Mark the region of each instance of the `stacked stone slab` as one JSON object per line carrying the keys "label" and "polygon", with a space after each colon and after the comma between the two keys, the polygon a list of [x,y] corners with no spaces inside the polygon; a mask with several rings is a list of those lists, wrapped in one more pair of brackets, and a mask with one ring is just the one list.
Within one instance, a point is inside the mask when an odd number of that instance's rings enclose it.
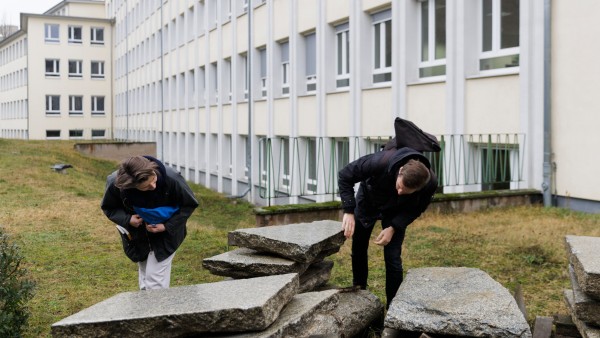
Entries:
{"label": "stacked stone slab", "polygon": [[219,255],[204,259],[202,265],[213,274],[235,278],[247,278],[296,272],[300,275],[300,292],[306,292],[326,283],[329,279],[333,263],[325,258],[339,251],[345,240],[340,222],[332,221],[317,221],[309,223],[303,223],[243,229],[232,231],[228,234],[228,244],[239,248]]}
{"label": "stacked stone slab", "polygon": [[580,236],[566,235],[565,240],[569,263],[569,272],[572,289],[564,290],[564,298],[573,321],[577,327],[582,337],[589,338],[600,338],[600,237]]}
{"label": "stacked stone slab", "polygon": [[481,337],[531,337],[531,331],[524,316],[511,294],[501,285],[480,269],[434,267],[409,270],[405,279],[391,303],[384,322],[385,329],[383,335],[387,337],[405,337],[408,332],[448,336]]}

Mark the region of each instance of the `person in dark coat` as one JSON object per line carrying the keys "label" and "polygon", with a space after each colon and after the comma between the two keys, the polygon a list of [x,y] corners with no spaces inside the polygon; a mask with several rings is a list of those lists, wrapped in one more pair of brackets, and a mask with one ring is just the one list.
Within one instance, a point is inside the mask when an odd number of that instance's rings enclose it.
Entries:
{"label": "person in dark coat", "polygon": [[[338,172],[338,182],[343,211],[342,227],[346,238],[352,237],[352,259],[353,285],[366,289],[368,274],[368,247],[371,234],[377,220],[381,220],[382,230],[373,242],[378,245],[383,246],[386,271],[386,293],[388,308],[403,279],[403,272],[401,256],[402,245],[407,227],[424,212],[430,203],[437,188],[437,178],[427,158],[421,153],[410,148],[399,148],[366,155],[350,163]],[[361,182],[355,197],[354,185]]]}
{"label": "person in dark coat", "polygon": [[108,176],[104,196],[101,203],[101,208],[106,216],[116,224],[122,236],[123,245],[126,255],[133,261],[138,263],[140,289],[153,289],[168,288],[170,284],[171,263],[176,251],[187,235],[186,222],[198,205],[196,198],[183,177],[178,172],[151,156],[134,156],[121,162],[117,171]]}

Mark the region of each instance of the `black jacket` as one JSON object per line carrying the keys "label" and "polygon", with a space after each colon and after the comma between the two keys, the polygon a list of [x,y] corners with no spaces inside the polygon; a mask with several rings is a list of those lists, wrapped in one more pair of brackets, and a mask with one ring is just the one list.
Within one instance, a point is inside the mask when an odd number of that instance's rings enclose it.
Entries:
{"label": "black jacket", "polygon": [[[421,153],[410,148],[402,148],[396,150],[382,151],[364,156],[350,163],[340,170],[338,176],[338,185],[344,213],[354,213],[356,218],[362,222],[365,227],[371,227],[379,219],[383,219],[385,224],[390,223],[396,229],[405,228],[423,213],[430,203],[437,188],[437,178],[431,167],[427,158]],[[429,168],[431,176],[430,181],[420,190],[408,195],[398,195],[395,185],[399,168],[410,159],[417,159]],[[355,197],[354,185],[360,181],[358,192]]]}
{"label": "black jacket", "polygon": [[[150,192],[151,196],[145,205],[135,205],[140,207],[171,206],[178,206],[179,210],[164,223],[166,231],[158,233],[148,233],[143,225],[137,228],[129,224],[131,217],[135,213],[127,198],[128,194],[120,191],[114,184],[117,174],[117,170],[108,176],[105,193],[101,203],[101,207],[105,215],[113,222],[127,229],[133,237],[132,241],[127,242],[127,238],[123,237],[125,252],[132,261],[137,262],[146,260],[150,250],[153,250],[158,262],[164,260],[176,251],[187,235],[186,224],[187,220],[199,204],[193,193],[180,173],[169,167],[165,167],[161,162],[153,158],[147,157],[159,164],[159,179],[155,191]],[[131,197],[141,197],[137,195]]]}

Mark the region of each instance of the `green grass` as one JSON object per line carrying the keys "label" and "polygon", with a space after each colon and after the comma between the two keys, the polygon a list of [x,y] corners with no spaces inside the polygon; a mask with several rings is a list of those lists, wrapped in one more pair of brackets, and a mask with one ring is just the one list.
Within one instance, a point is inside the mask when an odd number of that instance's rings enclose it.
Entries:
{"label": "green grass", "polygon": [[[116,162],[82,156],[73,149],[74,142],[56,141],[21,141],[0,139],[0,226],[21,247],[30,276],[37,284],[34,298],[29,303],[31,314],[27,337],[49,337],[51,324],[118,293],[137,290],[137,266],[124,256],[115,226],[104,216],[99,207],[107,175],[116,168]],[[536,317],[566,312],[562,299],[562,289],[569,287],[566,255],[563,242],[565,234],[600,236],[600,216],[577,213],[562,209],[548,209],[537,207],[521,207],[460,214],[442,215],[427,213],[407,229],[403,255],[405,269],[436,266],[463,266],[480,268],[511,291],[518,284],[522,285],[530,321]],[[227,232],[234,229],[254,226],[255,222],[251,204],[233,200],[192,183],[192,187],[201,204],[188,223],[188,236],[174,259],[171,285],[178,286],[223,280],[202,268],[202,259],[231,250],[227,245]],[[385,302],[383,249],[371,244],[369,289]],[[331,257],[335,263],[332,273],[332,283],[343,286],[351,285],[350,244],[348,240],[338,253]],[[53,172],[49,167],[56,163],[68,163],[75,166],[64,175]]]}

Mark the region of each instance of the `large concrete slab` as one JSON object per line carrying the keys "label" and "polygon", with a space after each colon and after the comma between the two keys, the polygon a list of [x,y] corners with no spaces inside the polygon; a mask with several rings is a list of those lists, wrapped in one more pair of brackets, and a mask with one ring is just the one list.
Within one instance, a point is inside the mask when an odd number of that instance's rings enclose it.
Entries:
{"label": "large concrete slab", "polygon": [[331,254],[338,251],[345,240],[341,226],[341,222],[327,220],[308,223],[303,223],[245,229],[241,229],[229,232],[228,237],[228,241],[229,245],[244,247],[260,251],[270,252],[295,261],[303,263],[312,262],[322,252],[326,251]]}
{"label": "large concrete slab", "polygon": [[572,308],[576,317],[586,323],[591,324],[596,326],[600,326],[600,302],[590,297],[581,290],[572,265],[570,263],[569,267],[573,296],[573,301]]}
{"label": "large concrete slab", "polygon": [[600,328],[598,328],[588,325],[581,320],[576,316],[573,308],[574,304],[573,294],[572,290],[564,290],[564,299],[566,304],[570,311],[571,316],[573,323],[577,326],[578,330],[582,337],[587,338],[600,338]]}
{"label": "large concrete slab", "polygon": [[600,248],[600,237],[580,236],[567,235],[565,238],[566,247],[568,252],[569,260],[574,269],[581,290],[589,296],[600,300],[600,253],[597,248]]}
{"label": "large concrete slab", "polygon": [[299,293],[307,292],[312,291],[316,288],[327,283],[329,281],[334,263],[330,260],[325,260],[312,264],[300,277],[300,286]]}
{"label": "large concrete slab", "polygon": [[282,309],[297,293],[299,286],[299,278],[297,274],[286,274],[258,278],[234,280],[165,289],[122,293],[81,311],[52,325],[52,336],[57,337],[178,337],[207,332],[236,332],[264,330],[276,320]]}
{"label": "large concrete slab", "polygon": [[449,335],[481,337],[531,337],[531,332],[527,322],[509,291],[493,279],[486,273],[478,269],[468,268],[449,268],[436,267],[430,268],[410,269],[391,303],[385,319],[385,327],[390,329]]}
{"label": "large concrete slab", "polygon": [[296,273],[301,274],[305,272],[310,263],[301,263],[272,254],[261,252],[246,248],[240,248],[202,260],[202,266],[207,269],[213,274],[235,278],[247,278],[273,275],[291,273]]}

